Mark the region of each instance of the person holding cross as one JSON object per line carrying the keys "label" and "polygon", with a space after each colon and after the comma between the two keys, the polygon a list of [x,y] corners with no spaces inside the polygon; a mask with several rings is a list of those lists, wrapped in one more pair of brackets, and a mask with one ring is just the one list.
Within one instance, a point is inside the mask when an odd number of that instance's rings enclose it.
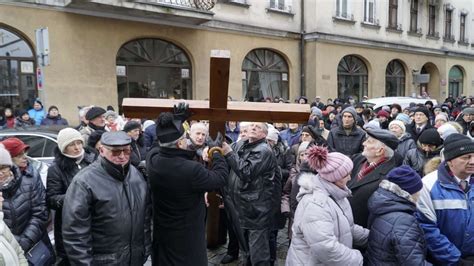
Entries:
{"label": "person holding cross", "polygon": [[248,265],[270,265],[270,247],[269,242],[270,232],[275,212],[279,206],[275,201],[275,184],[279,169],[277,166],[277,160],[274,154],[265,139],[268,133],[268,128],[266,123],[260,122],[254,122],[249,125],[246,141],[237,142],[233,150],[227,143],[223,143],[223,150],[227,161],[232,171],[229,179],[236,179],[238,192],[234,196],[238,207],[240,226],[243,232],[244,240],[243,246],[248,246],[249,251],[244,254],[244,262]]}

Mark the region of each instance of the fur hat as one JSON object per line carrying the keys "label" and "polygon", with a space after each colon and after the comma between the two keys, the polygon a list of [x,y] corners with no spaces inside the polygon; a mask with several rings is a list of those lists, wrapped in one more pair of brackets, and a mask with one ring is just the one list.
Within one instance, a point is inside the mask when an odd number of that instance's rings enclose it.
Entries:
{"label": "fur hat", "polygon": [[320,177],[328,181],[333,183],[344,178],[350,174],[353,168],[353,163],[350,158],[343,154],[338,152],[333,152],[329,153],[327,148],[322,146],[314,146],[309,149],[308,154],[308,163],[311,169],[317,171]]}
{"label": "fur hat", "polygon": [[77,140],[80,140],[84,145],[84,140],[82,137],[80,132],[72,128],[65,128],[61,130],[60,130],[57,136],[57,140],[59,151],[64,152],[67,146]]}
{"label": "fur hat", "polygon": [[5,149],[4,145],[0,144],[0,165],[6,165],[11,167],[13,164],[10,153]]}

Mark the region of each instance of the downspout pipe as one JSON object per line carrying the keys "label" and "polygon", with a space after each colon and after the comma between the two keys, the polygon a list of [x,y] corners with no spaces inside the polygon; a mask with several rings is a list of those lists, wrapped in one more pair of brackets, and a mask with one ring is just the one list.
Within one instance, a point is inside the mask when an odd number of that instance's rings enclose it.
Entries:
{"label": "downspout pipe", "polygon": [[305,34],[305,6],[304,4],[305,0],[301,0],[300,9],[301,9],[300,30],[300,43],[299,47],[300,65],[300,69],[301,73],[300,78],[300,96],[306,96],[305,67],[305,42],[304,38]]}

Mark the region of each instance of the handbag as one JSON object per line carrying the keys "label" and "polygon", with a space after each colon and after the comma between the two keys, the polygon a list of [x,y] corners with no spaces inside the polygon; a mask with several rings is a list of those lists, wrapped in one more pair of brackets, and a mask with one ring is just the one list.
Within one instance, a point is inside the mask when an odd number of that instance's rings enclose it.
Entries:
{"label": "handbag", "polygon": [[26,254],[26,259],[28,260],[29,264],[29,265],[38,266],[51,265],[50,261],[53,259],[53,255],[51,251],[45,243],[41,240],[31,248]]}

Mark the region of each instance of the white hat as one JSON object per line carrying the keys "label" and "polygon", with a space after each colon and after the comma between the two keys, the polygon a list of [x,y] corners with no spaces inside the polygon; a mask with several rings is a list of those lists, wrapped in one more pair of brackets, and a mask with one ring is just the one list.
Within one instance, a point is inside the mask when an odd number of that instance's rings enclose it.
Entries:
{"label": "white hat", "polygon": [[406,132],[406,128],[404,122],[400,120],[394,120],[391,122],[390,123],[388,128],[390,129],[392,125],[395,125],[401,128],[404,134]]}
{"label": "white hat", "polygon": [[11,166],[13,165],[10,153],[5,149],[4,145],[0,143],[0,165],[6,165]]}
{"label": "white hat", "polygon": [[73,142],[77,140],[83,141],[81,142],[84,143],[84,140],[81,135],[78,131],[72,128],[65,128],[60,131],[59,132],[57,138],[58,146],[61,152],[63,153],[66,147]]}
{"label": "white hat", "polygon": [[278,142],[278,139],[279,131],[274,128],[269,128],[268,131],[268,133],[266,137],[267,140],[271,140],[277,142]]}

